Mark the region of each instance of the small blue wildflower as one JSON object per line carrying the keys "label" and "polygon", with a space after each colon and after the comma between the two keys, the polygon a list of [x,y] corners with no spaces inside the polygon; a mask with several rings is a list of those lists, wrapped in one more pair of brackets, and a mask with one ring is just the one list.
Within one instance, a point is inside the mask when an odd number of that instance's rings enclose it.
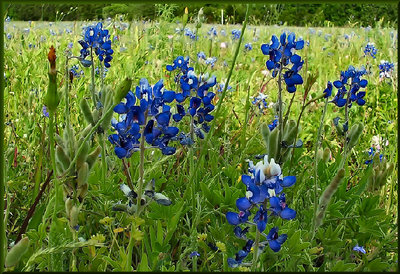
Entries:
{"label": "small blue wildflower", "polygon": [[208,32],[209,37],[210,35],[210,39],[211,39],[216,36],[218,35],[218,33],[215,27],[211,27],[211,28]]}
{"label": "small blue wildflower", "polygon": [[49,113],[47,112],[47,108],[44,104],[42,110],[44,116],[47,117],[49,117]]}
{"label": "small blue wildflower", "polygon": [[245,46],[244,45],[246,51],[249,51],[253,49],[252,44],[250,43],[246,43]]}
{"label": "small blue wildflower", "polygon": [[325,93],[324,98],[327,98],[331,96],[333,87],[332,83],[329,81],[328,80],[327,87],[324,91],[323,93]]}
{"label": "small blue wildflower", "polygon": [[73,43],[71,42],[69,43],[68,43],[67,47],[70,49],[72,49],[73,45]]}
{"label": "small blue wildflower", "polygon": [[358,246],[358,245],[357,243],[355,247],[353,247],[353,251],[356,251],[361,253],[366,254],[366,252],[363,246]]}
{"label": "small blue wildflower", "polygon": [[271,124],[268,125],[269,130],[271,131],[276,128],[279,123],[279,121],[277,118],[273,120]]}
{"label": "small blue wildflower", "polygon": [[374,43],[368,43],[365,47],[364,52],[364,56],[370,56],[374,58],[376,58],[377,50],[374,45]]}
{"label": "small blue wildflower", "polygon": [[80,52],[81,54],[80,59],[82,60],[91,54],[90,53],[89,49],[94,49],[95,53],[98,57],[102,63],[104,60],[104,65],[106,68],[110,67],[110,63],[109,63],[112,59],[113,50],[111,48],[111,42],[109,32],[107,29],[103,29],[103,25],[100,21],[96,26],[89,26],[84,29],[84,40],[80,40],[78,41],[82,47]]}
{"label": "small blue wildflower", "polygon": [[193,251],[189,256],[191,258],[196,257],[194,256],[200,257],[200,255],[197,251]]}
{"label": "small blue wildflower", "polygon": [[387,61],[383,60],[382,59],[378,67],[380,71],[379,74],[380,79],[386,78],[390,78],[393,72],[394,68],[394,63],[391,63]]}
{"label": "small blue wildflower", "polygon": [[285,66],[292,64],[293,66],[283,74],[284,78],[288,92],[292,93],[296,91],[296,85],[303,84],[303,79],[298,73],[301,69],[303,65],[304,61],[302,61],[300,56],[294,53],[296,49],[297,50],[301,50],[304,46],[304,40],[300,39],[297,41],[295,41],[295,33],[290,33],[287,37],[285,32],[281,34],[280,39],[279,39],[274,35],[272,36],[270,44],[262,44],[261,49],[264,55],[268,55],[270,59],[266,62],[266,66],[268,70],[273,70],[272,76],[275,77],[277,76],[279,70]]}
{"label": "small blue wildflower", "polygon": [[237,40],[239,39],[241,34],[241,30],[233,29],[231,33],[232,33],[232,38],[233,40]]}
{"label": "small blue wildflower", "polygon": [[205,53],[201,51],[201,52],[198,53],[197,56],[198,59],[202,59],[205,60],[206,58],[206,57]]}
{"label": "small blue wildflower", "polygon": [[[222,92],[223,91],[225,87],[225,83],[220,83],[219,82],[218,87],[217,91],[219,92]],[[232,86],[228,85],[227,90],[231,90],[232,88]]]}
{"label": "small blue wildflower", "polygon": [[269,96],[262,94],[264,93],[259,93],[259,95],[253,98],[252,104],[258,106],[258,107],[261,113],[264,109],[268,108],[268,104],[266,100],[266,98]]}
{"label": "small blue wildflower", "polygon": [[[334,81],[333,84],[338,90],[338,91],[334,98],[331,102],[333,102],[336,106],[341,107],[345,106],[348,99],[344,95],[350,96],[349,104],[348,107],[350,108],[352,104],[350,103],[355,102],[361,106],[365,104],[365,100],[362,98],[366,95],[365,91],[360,91],[359,92],[360,88],[364,88],[368,85],[368,81],[360,77],[366,74],[366,70],[363,66],[361,69],[356,69],[350,65],[347,71],[341,71],[340,80]],[[350,94],[348,93],[348,89],[350,90]],[[350,80],[350,83],[347,81]]]}
{"label": "small blue wildflower", "polygon": [[281,246],[287,239],[287,234],[282,234],[278,236],[278,227],[273,227],[270,231],[266,238],[269,244],[269,246],[274,252],[278,252],[281,248]]}
{"label": "small blue wildflower", "polygon": [[254,243],[254,241],[250,240],[248,240],[245,246],[235,254],[235,259],[231,258],[229,258],[227,259],[228,265],[229,267],[234,268],[240,266],[242,263],[243,259],[245,259],[251,251],[251,249]]}
{"label": "small blue wildflower", "polygon": [[205,62],[207,65],[211,65],[211,68],[213,68],[217,59],[216,57],[210,57],[206,59]]}
{"label": "small blue wildflower", "polygon": [[7,39],[9,39],[9,41],[12,37],[13,36],[9,33],[6,34]]}

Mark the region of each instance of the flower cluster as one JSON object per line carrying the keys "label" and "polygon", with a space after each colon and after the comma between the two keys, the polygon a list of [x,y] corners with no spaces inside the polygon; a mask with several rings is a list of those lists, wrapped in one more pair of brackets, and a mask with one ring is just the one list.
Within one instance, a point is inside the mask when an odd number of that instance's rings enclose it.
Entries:
{"label": "flower cluster", "polygon": [[[352,66],[349,66],[348,70],[341,72],[340,80],[334,81],[333,84],[338,90],[338,91],[334,98],[331,102],[332,102],[339,107],[345,106],[348,100],[348,106],[350,109],[352,102],[356,102],[357,104],[361,106],[365,104],[365,100],[363,99],[366,93],[365,91],[360,91],[360,88],[365,88],[369,82],[365,79],[361,79],[361,75],[362,76],[367,73],[365,68],[363,67],[360,69],[356,69]],[[345,98],[346,93],[347,97]]]}
{"label": "flower cluster", "polygon": [[275,118],[272,122],[272,123],[268,125],[269,130],[271,131],[277,127],[279,123],[278,117],[276,115]]}
{"label": "flower cluster", "polygon": [[[214,109],[214,105],[212,103],[215,93],[207,91],[211,88],[216,85],[217,81],[215,76],[209,77],[208,73],[199,75],[199,76],[195,74],[193,67],[189,67],[189,57],[178,56],[174,61],[174,65],[167,65],[166,68],[168,71],[172,71],[176,69],[180,70],[174,80],[180,85],[181,93],[176,93],[176,101],[179,103],[176,105],[177,111],[172,117],[176,122],[181,121],[185,115],[189,115],[193,117],[194,127],[194,132],[199,138],[203,139],[204,135],[203,131],[207,133],[210,129],[207,123],[213,120],[214,116],[210,114]],[[180,141],[185,143],[190,142],[185,134],[181,134]],[[181,104],[190,96],[189,107],[185,109],[185,107]]]}
{"label": "flower cluster", "polygon": [[[125,98],[127,102],[122,102],[115,106],[114,111],[119,114],[121,114],[120,121],[113,119],[111,124],[117,133],[109,136],[109,141],[115,145],[115,153],[120,158],[130,157],[132,153],[139,150],[140,139],[143,133],[146,142],[152,146],[157,147],[161,150],[164,155],[170,155],[175,153],[176,148],[168,145],[171,139],[177,135],[180,130],[176,127],[169,126],[170,119],[172,115],[170,111],[171,107],[165,103],[174,102],[175,96],[175,91],[163,90],[163,80],[158,81],[152,88],[149,84],[147,79],[142,78],[134,93],[130,90]],[[140,129],[145,126],[143,130]]]}
{"label": "flower cluster", "polygon": [[380,73],[379,71],[379,76],[381,79],[384,78],[390,78],[394,69],[394,64],[384,60],[381,60],[380,65],[379,63],[379,67]]}
{"label": "flower cluster", "polygon": [[111,48],[111,42],[109,32],[107,29],[103,29],[103,25],[100,21],[96,26],[89,26],[84,29],[84,40],[80,40],[78,41],[82,47],[80,52],[81,54],[80,59],[83,60],[90,54],[89,50],[95,49],[95,53],[98,57],[100,61],[104,61],[104,66],[108,68],[112,59],[113,50]]}
{"label": "flower cluster", "polygon": [[71,74],[73,78],[79,78],[84,75],[84,71],[82,70],[79,71],[79,69],[78,65],[73,65],[71,69],[70,70],[70,76]]}
{"label": "flower cluster", "polygon": [[[296,181],[296,176],[289,176],[283,177],[280,166],[272,159],[268,162],[268,155],[265,155],[263,160],[254,165],[252,161],[249,161],[249,171],[251,175],[242,175],[241,179],[247,188],[246,197],[241,197],[236,201],[236,205],[240,213],[231,212],[227,212],[226,216],[228,223],[235,226],[234,232],[237,237],[247,240],[246,235],[249,229],[247,226],[243,231],[239,224],[248,224],[256,226],[259,232],[265,237],[267,241],[261,242],[259,247],[262,249],[268,244],[273,251],[277,252],[281,249],[281,245],[286,241],[288,235],[284,234],[278,236],[278,227],[272,228],[268,235],[264,234],[268,220],[273,217],[279,217],[286,220],[290,220],[296,218],[296,211],[288,207],[283,189],[292,186]],[[247,254],[240,251],[236,254],[236,259],[228,259],[229,264],[233,267],[240,265],[243,259]],[[252,222],[248,221],[253,208],[257,209]],[[251,240],[251,245],[254,243]]]}
{"label": "flower cluster", "polygon": [[252,44],[250,43],[246,43],[244,47],[245,47],[245,51],[249,51],[253,49]]}
{"label": "flower cluster", "polygon": [[233,29],[231,33],[232,33],[232,38],[233,40],[237,40],[239,39],[241,34],[241,30]]}
{"label": "flower cluster", "polygon": [[253,105],[258,106],[258,107],[261,113],[264,109],[268,108],[268,104],[266,100],[266,99],[268,96],[262,93],[259,93],[259,95],[254,97],[252,103]]}
{"label": "flower cluster", "polygon": [[367,45],[365,47],[364,52],[364,56],[372,56],[370,57],[376,58],[377,50],[374,45],[374,43],[367,43]]}
{"label": "flower cluster", "polygon": [[189,28],[185,28],[184,31],[184,35],[189,37],[190,39],[194,40],[198,40],[198,38],[196,34],[197,33],[195,33],[191,30]]}
{"label": "flower cluster", "polygon": [[[374,149],[374,147],[370,147],[369,151],[368,149],[368,154],[370,158],[370,159],[365,161],[365,165],[366,163],[367,165],[372,163],[373,161],[373,157],[374,157],[376,152],[379,153],[379,149]],[[379,158],[381,162],[383,158],[383,154],[380,154],[379,157]]]}
{"label": "flower cluster", "polygon": [[211,27],[211,28],[208,32],[208,34],[211,40],[214,36],[215,38],[218,34],[217,29],[215,27]]}
{"label": "flower cluster", "polygon": [[302,67],[304,62],[299,55],[295,54],[295,50],[301,50],[304,46],[304,41],[299,39],[297,42],[295,39],[295,34],[291,33],[286,37],[286,33],[282,33],[279,40],[275,35],[272,36],[270,44],[262,44],[261,49],[264,55],[269,55],[269,59],[266,63],[267,70],[273,70],[272,76],[274,77],[286,66],[292,63],[292,67],[285,72],[283,76],[285,81],[288,92],[292,93],[296,91],[296,85],[302,84],[303,82],[302,76],[298,74]]}

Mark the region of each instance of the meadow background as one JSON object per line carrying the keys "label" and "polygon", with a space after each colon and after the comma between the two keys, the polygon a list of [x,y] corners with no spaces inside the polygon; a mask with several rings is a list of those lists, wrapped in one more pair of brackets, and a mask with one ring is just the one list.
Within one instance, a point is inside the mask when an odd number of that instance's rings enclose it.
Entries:
{"label": "meadow background", "polygon": [[[266,152],[260,131],[261,123],[271,124],[277,112],[272,105],[278,100],[277,87],[265,65],[268,57],[262,54],[261,45],[270,42],[272,35],[280,36],[282,32],[293,32],[307,43],[298,54],[306,61],[300,73],[304,79],[316,77],[305,99],[311,100],[324,92],[328,81],[334,82],[349,66],[370,68],[364,106],[354,105],[350,110],[351,123],[363,122],[365,127],[357,145],[349,152],[345,178],[329,204],[324,222],[313,238],[310,234],[314,207],[314,147],[324,103],[320,100],[306,107],[300,123],[301,130],[298,136],[304,145],[295,149],[294,159],[282,165],[283,175],[296,175],[297,181],[286,193],[291,207],[297,211],[296,219],[289,221],[278,220],[280,232],[288,234],[288,239],[277,254],[267,247],[259,257],[258,271],[398,271],[398,214],[397,63],[398,55],[397,7],[386,5],[374,10],[377,19],[372,22],[357,21],[357,12],[350,12],[345,22],[334,22],[294,25],[292,18],[283,16],[268,25],[256,24],[259,11],[256,7],[249,9],[249,18],[254,17],[247,25],[226,94],[215,122],[216,127],[208,143],[205,158],[199,158],[199,152],[195,150],[194,158],[197,166],[195,204],[189,197],[187,189],[191,188],[188,171],[190,166],[187,148],[178,144],[175,155],[165,156],[158,151],[145,154],[145,180],[155,179],[155,189],[168,197],[173,203],[168,207],[152,202],[141,217],[135,237],[131,228],[133,224],[130,214],[111,210],[114,204],[128,200],[118,187],[127,180],[121,160],[115,155],[113,145],[106,140],[107,177],[102,181],[101,157],[96,162],[88,177],[89,189],[78,217],[79,230],[76,236],[69,229],[65,212],[59,214],[58,244],[49,248],[48,232],[53,213],[49,205],[54,195],[53,181],[46,180],[51,169],[48,133],[48,120],[43,111],[43,101],[48,85],[48,54],[51,44],[56,49],[58,70],[62,71],[65,60],[64,52],[70,44],[73,55],[79,55],[83,27],[98,23],[94,15],[73,22],[60,12],[64,7],[51,6],[58,12],[56,18],[39,13],[42,19],[51,21],[35,21],[41,18],[20,18],[27,21],[17,21],[22,14],[15,4],[5,16],[4,28],[5,196],[5,250],[12,247],[26,222],[23,234],[29,238],[30,244],[15,264],[7,271],[48,271],[52,270],[105,271],[126,271],[127,249],[131,236],[135,238],[132,261],[133,269],[143,271],[249,271],[249,265],[230,269],[225,261],[243,247],[244,241],[236,238],[225,216],[226,212],[236,210],[234,202],[245,194],[245,187],[240,181],[241,175],[247,173],[248,159],[257,162],[256,156]],[[132,13],[125,15],[114,4],[102,8],[102,15],[107,11],[114,16],[102,20],[104,28],[109,30],[114,54],[103,82],[115,89],[127,76],[133,79],[132,89],[145,77],[152,86],[161,78],[168,90],[177,90],[174,75],[165,69],[179,56],[189,56],[191,67],[216,76],[217,84],[213,89],[217,102],[221,97],[220,84],[226,82],[238,41],[232,38],[231,30],[243,28],[240,22],[245,18],[236,15],[218,25],[221,6],[208,13],[204,7],[205,18],[197,33],[198,40],[191,39],[182,29],[183,8],[169,5],[152,6],[157,17],[134,19]],[[332,119],[343,114],[343,110],[329,103],[324,121],[321,148],[330,150],[332,157],[318,169],[318,197],[323,192],[336,172],[343,145]],[[71,59],[70,66],[78,73],[73,79],[69,96],[70,120],[76,133],[88,126],[78,105],[82,99],[90,97],[90,68],[83,67],[77,60]],[[394,170],[378,189],[370,189],[367,184],[373,166],[364,162],[372,158],[368,153],[375,139],[382,138],[380,153],[385,161],[394,165]],[[300,85],[295,94],[291,115],[298,117],[304,98],[304,85]],[[56,114],[56,131],[62,134],[65,126],[65,102],[62,98]],[[395,64],[391,78],[380,79],[378,66],[382,59]],[[185,27],[195,32],[198,8],[189,6],[189,20]],[[260,112],[259,108],[251,103],[260,92],[265,94],[269,107]],[[201,50],[208,57],[217,57],[212,67],[196,57]],[[366,43],[373,43],[377,51],[376,58],[364,55]],[[356,244],[365,248],[365,254],[352,250]],[[288,103],[292,95],[283,90],[283,100]],[[61,73],[57,79],[61,93],[64,79]],[[139,163],[139,153],[133,153],[131,163]],[[139,169],[133,169],[133,182],[139,178]],[[212,37],[208,32],[213,26],[218,34]],[[27,216],[34,203],[36,207],[27,221]],[[75,256],[75,270],[71,265],[72,252]],[[196,147],[203,146],[204,140],[197,140]],[[251,43],[252,50],[245,50],[246,43]],[[60,264],[55,267],[51,261],[58,259]],[[183,123],[183,129],[188,130],[189,124]],[[314,5],[316,12],[324,7]],[[200,256],[189,256],[196,250]],[[96,83],[101,81],[97,72]],[[235,8],[242,11],[244,5]],[[113,132],[109,128],[106,137]],[[268,232],[273,224],[267,224]],[[193,205],[197,211],[192,215]],[[46,181],[48,186],[41,190]]]}

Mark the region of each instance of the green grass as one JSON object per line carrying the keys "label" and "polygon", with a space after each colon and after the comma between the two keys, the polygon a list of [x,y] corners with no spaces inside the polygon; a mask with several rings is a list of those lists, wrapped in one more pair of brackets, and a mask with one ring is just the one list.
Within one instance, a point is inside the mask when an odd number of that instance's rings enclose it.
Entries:
{"label": "green grass", "polygon": [[[368,83],[365,107],[354,105],[350,110],[350,126],[360,120],[366,125],[359,142],[349,153],[345,178],[328,207],[324,223],[318,230],[313,240],[310,240],[314,206],[313,178],[314,146],[323,107],[323,100],[309,106],[302,116],[300,137],[305,145],[294,152],[294,166],[283,165],[283,175],[297,175],[297,183],[286,191],[287,203],[298,212],[293,221],[274,220],[268,223],[266,232],[275,225],[280,226],[280,233],[288,233],[288,239],[277,254],[267,247],[260,256],[258,271],[397,271],[397,206],[398,202],[397,189],[397,62],[391,85],[379,81],[378,63],[383,59],[393,62],[397,61],[397,33],[392,40],[390,33],[393,29],[331,28],[314,28],[317,33],[311,34],[308,28],[284,26],[248,26],[229,84],[232,88],[223,101],[214,133],[210,138],[204,158],[198,158],[199,149],[203,144],[200,139],[194,148],[197,188],[196,199],[198,220],[192,217],[190,195],[183,195],[190,185],[188,149],[178,145],[175,156],[163,156],[158,150],[145,155],[145,181],[155,178],[156,190],[171,198],[172,205],[166,208],[153,202],[142,216],[144,223],[138,228],[142,233],[142,240],[135,241],[132,261],[134,269],[142,270],[181,271],[193,269],[189,247],[193,238],[190,231],[194,223],[198,234],[204,234],[197,244],[200,255],[197,262],[199,271],[222,271],[228,257],[233,257],[245,242],[236,238],[225,217],[226,211],[236,211],[235,200],[245,194],[245,186],[237,179],[247,172],[246,158],[255,161],[254,155],[266,153],[260,131],[261,123],[271,124],[275,114],[273,108],[268,108],[262,116],[247,100],[248,91],[250,103],[271,76],[271,72],[264,78],[263,72],[268,57],[263,55],[260,49],[261,44],[269,43],[272,34],[280,35],[282,30],[292,31],[310,44],[298,52],[306,61],[300,73],[305,78],[318,72],[318,77],[308,96],[307,101],[323,92],[328,81],[339,80],[340,72],[350,65],[359,67],[368,61],[372,66],[372,74],[366,76]],[[29,34],[24,34],[22,29],[30,27],[26,21],[5,23],[5,33],[12,33],[12,40],[5,37],[4,54],[7,79],[5,89],[5,151],[7,208],[9,212],[7,223],[7,246],[13,242],[51,167],[47,133],[48,121],[42,114],[43,99],[47,89],[48,51],[52,44],[56,49],[58,70],[62,73],[65,60],[63,53],[69,42],[73,42],[72,54],[79,56],[82,22],[32,23]],[[106,182],[102,182],[101,159],[97,161],[89,176],[89,190],[79,217],[81,245],[74,243],[68,228],[60,236],[64,242],[57,250],[49,249],[47,229],[52,212],[44,213],[54,193],[53,180],[45,191],[28,226],[26,233],[32,243],[28,251],[11,271],[32,270],[49,271],[48,254],[59,252],[62,256],[65,270],[71,270],[71,250],[76,247],[77,271],[116,271],[125,269],[131,219],[126,213],[111,211],[112,205],[119,201],[126,202],[126,198],[119,189],[119,185],[126,182],[122,163],[114,153],[112,145],[106,140],[107,170]],[[163,77],[166,89],[177,90],[172,74],[164,69],[179,55],[189,56],[196,71],[206,71],[217,76],[217,82],[225,82],[231,65],[237,42],[231,40],[231,30],[242,26],[216,26],[219,31],[225,29],[227,36],[218,35],[213,42],[211,56],[218,57],[214,69],[197,62],[197,53],[202,50],[209,58],[210,42],[205,36],[212,25],[203,24],[200,30],[200,39],[196,42],[175,32],[176,24],[132,22],[126,30],[118,29],[119,21],[111,21],[116,27],[105,25],[112,37],[117,34],[119,39],[112,44],[114,58],[104,82],[114,88],[126,77],[133,78],[133,89],[144,76],[152,86]],[[321,140],[323,148],[329,147],[333,158],[326,164],[320,162],[318,172],[318,197],[322,193],[336,173],[343,141],[338,137],[332,119],[337,116],[344,117],[344,110],[328,104]],[[379,135],[390,142],[383,150],[384,158],[395,165],[394,171],[382,188],[374,192],[362,189],[369,175],[366,162],[373,135]],[[79,107],[81,98],[90,98],[90,68],[82,68],[85,76],[73,80],[69,100],[71,115],[70,119],[76,133],[87,126]],[[304,94],[304,85],[298,88],[291,111],[291,118],[297,120]],[[268,102],[277,102],[278,85],[272,80],[264,87]],[[62,134],[65,125],[64,102],[62,98],[57,114],[57,130]],[[368,41],[374,42],[378,52],[376,59],[363,57],[363,50]],[[213,251],[207,244],[225,243],[226,251]],[[357,254],[351,249],[357,244],[366,248],[367,255]],[[132,177],[135,186],[139,176],[139,171],[134,165]],[[190,125],[187,120],[178,126],[187,133]],[[244,43],[252,42],[253,50],[244,53]],[[64,30],[62,35],[51,36],[49,30]],[[283,100],[287,105],[291,97],[284,89]],[[131,163],[139,164],[139,155],[134,153]],[[60,226],[68,227],[67,218],[60,218]],[[344,33],[356,35],[345,41]],[[96,244],[86,241],[94,237],[98,240]],[[228,43],[228,48],[219,48],[222,42]],[[256,231],[250,230],[249,236],[254,239]],[[258,40],[252,41],[255,27]],[[327,41],[323,38],[327,33],[332,35]],[[194,24],[187,24],[190,29],[195,30]],[[72,30],[71,34],[65,32],[66,27]],[[222,96],[215,90],[217,100]],[[106,225],[102,220],[112,218]],[[97,76],[95,81],[99,87],[100,80]],[[71,65],[78,61],[72,58]],[[245,260],[251,262],[251,255]],[[59,74],[59,84],[63,77]]]}

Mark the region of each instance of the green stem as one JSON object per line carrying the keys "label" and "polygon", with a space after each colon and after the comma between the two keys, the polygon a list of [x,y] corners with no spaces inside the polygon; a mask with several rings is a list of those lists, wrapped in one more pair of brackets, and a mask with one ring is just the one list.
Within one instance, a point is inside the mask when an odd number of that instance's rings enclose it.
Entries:
{"label": "green stem", "polygon": [[[145,126],[143,126],[142,133],[141,131],[140,151],[140,156],[139,175],[139,182],[137,202],[137,215],[139,218],[141,211],[141,201],[144,183],[144,166],[145,142],[145,138],[144,134]],[[148,113],[147,109],[144,114],[145,118],[144,125],[148,124],[147,123],[147,119]]]}
{"label": "green stem", "polygon": [[282,65],[281,65],[278,76],[278,95],[279,115],[279,126],[278,143],[278,147],[276,157],[276,159],[275,159],[277,163],[280,163],[281,158],[280,156],[282,140],[283,130],[283,126],[282,107],[282,88],[281,84],[282,80],[281,77],[282,69]]}
{"label": "green stem", "polygon": [[[248,18],[248,14],[249,6],[247,3],[246,7],[246,11],[245,20],[242,27],[241,34],[233,59],[233,61],[225,84],[224,89],[218,102],[216,108],[216,112],[214,116],[216,118],[214,118],[210,127],[210,130],[206,137],[200,150],[198,161],[199,162],[202,158],[205,151],[207,151],[208,142],[210,138],[213,134],[216,127],[216,121],[219,116],[219,114],[221,111],[221,105],[226,95],[227,89],[233,70],[235,66],[236,60],[239,53],[240,48],[246,28]],[[190,175],[190,181],[194,180],[193,179],[193,176],[196,172],[199,166],[200,165],[195,165],[194,171]]]}
{"label": "green stem", "polygon": [[57,212],[59,197],[60,194],[57,175],[56,165],[55,156],[54,132],[54,128],[55,112],[50,111],[49,120],[50,121],[49,128],[49,139],[50,153],[51,161],[53,172],[54,179],[55,195],[55,201],[53,215],[53,220],[55,220],[57,216]]}
{"label": "green stem", "polygon": [[256,229],[256,236],[254,248],[254,253],[253,258],[252,267],[251,271],[254,272],[256,271],[257,265],[258,255],[258,251],[260,239],[260,233],[257,227]]}
{"label": "green stem", "polygon": [[101,140],[99,140],[99,141],[101,148],[101,152],[102,170],[102,180],[104,186],[106,183],[107,164],[106,161],[106,152],[105,145],[106,147],[105,140],[105,133],[103,133],[98,135]]}
{"label": "green stem", "polygon": [[[145,141],[144,132],[145,128],[144,126],[141,132],[140,151],[140,155],[139,176],[139,181],[137,201],[137,207],[136,216],[140,218],[141,208],[141,201],[143,189],[144,181],[144,161],[145,145]],[[134,244],[134,240],[133,235],[132,237],[135,227],[135,219],[132,220],[131,229],[131,235],[128,246],[127,261],[127,271],[130,271],[130,269],[132,262],[132,255]],[[147,121],[148,112],[147,109],[144,115],[145,116],[145,120],[144,125],[146,125]]]}
{"label": "green stem", "polygon": [[314,237],[315,233],[315,222],[318,204],[317,187],[318,181],[317,176],[318,178],[318,163],[317,154],[320,144],[320,137],[322,133],[322,131],[323,125],[328,103],[328,98],[326,98],[324,107],[318,130],[316,144],[315,142],[314,165],[314,207],[313,228],[313,234],[312,238]]}
{"label": "green stem", "polygon": [[93,50],[91,46],[90,56],[91,58],[91,64],[92,62],[91,69],[91,93],[94,106],[95,108],[97,104],[97,102],[95,92],[95,72],[94,65]]}

